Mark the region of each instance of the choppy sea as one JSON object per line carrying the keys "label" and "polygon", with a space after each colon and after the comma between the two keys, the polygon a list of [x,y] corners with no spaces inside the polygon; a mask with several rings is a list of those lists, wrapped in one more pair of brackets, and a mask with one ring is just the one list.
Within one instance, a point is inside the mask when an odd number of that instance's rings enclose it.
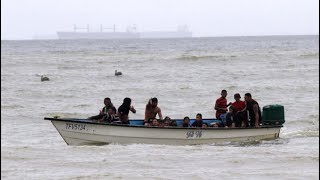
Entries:
{"label": "choppy sea", "polygon": [[[1,41],[1,178],[8,179],[184,179],[319,179],[319,36],[267,36],[265,37],[233,37],[174,39],[100,40],[69,40]],[[223,88],[228,91],[228,102],[233,102],[233,94],[250,92],[259,103],[261,107],[272,104],[282,104],[285,108],[286,121],[281,131],[279,139],[246,144],[242,143],[229,143],[188,146],[178,146],[133,144],[127,145],[113,144],[102,146],[67,146],[51,123],[42,119],[53,116],[83,118],[96,115],[103,106],[103,99],[109,96],[116,107],[121,105],[123,98],[130,97],[137,113],[129,115],[131,119],[142,119],[144,115],[144,107],[150,97],[157,97],[164,116],[169,116],[174,119],[186,116],[194,118],[197,113],[202,113],[204,118],[214,117],[214,103]],[[41,82],[40,75],[47,75],[51,81]],[[117,77],[113,75],[116,69],[124,74]]]}

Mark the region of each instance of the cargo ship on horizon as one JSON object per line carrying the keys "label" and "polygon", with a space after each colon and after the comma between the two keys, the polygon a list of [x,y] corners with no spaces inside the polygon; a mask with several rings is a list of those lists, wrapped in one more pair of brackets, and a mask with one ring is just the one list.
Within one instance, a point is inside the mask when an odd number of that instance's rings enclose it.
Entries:
{"label": "cargo ship on horizon", "polygon": [[[179,26],[177,30],[175,31],[155,31],[137,32],[137,30],[136,26],[132,26],[127,28],[128,29],[124,32],[120,32],[116,31],[116,26],[114,25],[110,28],[104,28],[101,24],[100,27],[100,31],[90,31],[89,25],[88,24],[86,28],[80,28],[75,25],[74,26],[74,31],[58,31],[57,34],[59,39],[147,39],[152,38],[150,39],[159,38],[192,38],[192,32],[188,30],[187,26]],[[104,31],[105,29],[109,29],[109,31]],[[83,31],[78,31],[79,29]]]}

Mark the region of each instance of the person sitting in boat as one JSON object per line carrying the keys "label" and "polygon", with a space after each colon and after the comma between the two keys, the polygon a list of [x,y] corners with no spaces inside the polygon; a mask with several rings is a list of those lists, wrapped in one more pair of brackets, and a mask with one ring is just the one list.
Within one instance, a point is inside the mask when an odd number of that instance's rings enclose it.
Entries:
{"label": "person sitting in boat", "polygon": [[176,120],[172,120],[169,116],[166,116],[164,119],[164,121],[169,121],[169,125],[172,126],[177,126],[177,124]]}
{"label": "person sitting in boat", "polygon": [[[235,124],[236,127],[241,127],[245,126],[246,113],[243,111],[242,110],[246,107],[246,103],[245,102],[240,100],[241,98],[240,94],[239,93],[235,93],[234,96],[235,102],[233,102],[231,106],[233,109],[233,117]],[[241,111],[243,112],[240,112]]]}
{"label": "person sitting in boat", "polygon": [[202,126],[202,128],[208,128],[210,126],[206,123],[203,123]]}
{"label": "person sitting in boat", "polygon": [[202,114],[198,113],[196,116],[196,120],[193,122],[191,126],[194,127],[202,127],[203,123],[202,118]]}
{"label": "person sitting in boat", "polygon": [[219,124],[216,122],[214,122],[210,124],[210,127],[217,128],[219,128]]}
{"label": "person sitting in boat", "polygon": [[131,99],[127,97],[125,99],[124,97],[123,104],[118,108],[118,112],[119,120],[120,120],[122,124],[130,124],[129,119],[129,111],[134,112],[132,113],[136,113],[136,111],[132,105],[131,107]]}
{"label": "person sitting in boat", "polygon": [[190,127],[190,118],[186,116],[187,117],[184,117],[182,125],[182,127]]}
{"label": "person sitting in boat", "polygon": [[156,117],[158,113],[159,119],[162,119],[162,115],[161,110],[157,105],[158,105],[158,99],[155,97],[154,97],[149,100],[147,105],[146,106],[145,113],[145,117],[144,121],[145,123],[148,119],[152,118],[156,118]]}
{"label": "person sitting in boat", "polygon": [[260,127],[260,124],[262,119],[261,112],[258,102],[253,99],[252,100],[252,95],[250,93],[246,93],[245,96],[246,107],[242,110],[238,112],[246,113],[247,110],[249,113],[249,117],[248,117],[250,120],[249,125],[252,127],[256,127],[256,128]]}
{"label": "person sitting in boat", "polygon": [[[235,113],[234,108],[235,107],[231,106],[229,107],[229,111],[226,115],[226,122],[225,127],[231,127],[233,126],[234,128],[235,124]],[[239,127],[238,125],[237,127]]]}
{"label": "person sitting in boat", "polygon": [[153,119],[152,122],[152,126],[155,127],[159,127],[160,125],[159,121],[157,119]]}
{"label": "person sitting in boat", "polygon": [[170,125],[170,120],[164,120],[163,123],[163,127],[169,127]]}
{"label": "person sitting in boat", "polygon": [[104,122],[111,123],[115,121],[118,121],[119,119],[119,118],[116,113],[116,109],[115,107],[111,107],[113,108],[109,109],[107,113],[100,121]]}
{"label": "person sitting in boat", "polygon": [[214,109],[216,110],[216,118],[220,120],[222,120],[221,115],[227,113],[227,107],[231,105],[232,104],[231,102],[227,104],[227,98],[226,100],[227,95],[227,91],[226,90],[222,90],[221,93],[221,97],[216,100]]}
{"label": "person sitting in boat", "polygon": [[112,103],[110,98],[108,97],[107,96],[104,100],[104,102],[105,106],[100,111],[99,115],[93,116],[88,118],[94,120],[99,120],[103,118],[107,113],[109,109],[114,108],[114,105]]}

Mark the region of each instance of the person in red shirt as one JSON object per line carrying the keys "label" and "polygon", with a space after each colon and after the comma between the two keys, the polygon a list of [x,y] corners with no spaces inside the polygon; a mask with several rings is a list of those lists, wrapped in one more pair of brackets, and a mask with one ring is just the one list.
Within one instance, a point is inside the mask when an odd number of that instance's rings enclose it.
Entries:
{"label": "person in red shirt", "polygon": [[227,107],[231,105],[232,103],[227,104],[227,98],[226,100],[227,95],[227,91],[226,90],[222,90],[221,93],[221,97],[217,99],[215,105],[214,109],[216,110],[216,118],[222,120],[221,115],[227,113]]}
{"label": "person in red shirt", "polygon": [[239,111],[243,110],[246,106],[245,102],[240,100],[241,98],[240,94],[239,93],[235,93],[237,94],[234,94],[235,103],[234,101],[231,105],[234,109],[234,112],[237,113]]}
{"label": "person in red shirt", "polygon": [[231,106],[233,107],[234,114],[233,112],[234,118],[233,118],[235,121],[235,125],[236,127],[245,126],[246,116],[245,118],[244,113],[238,113],[241,112],[244,108],[245,110],[246,104],[245,102],[240,100],[241,98],[240,94],[239,93],[235,93],[237,94],[234,94],[235,103],[234,101]]}

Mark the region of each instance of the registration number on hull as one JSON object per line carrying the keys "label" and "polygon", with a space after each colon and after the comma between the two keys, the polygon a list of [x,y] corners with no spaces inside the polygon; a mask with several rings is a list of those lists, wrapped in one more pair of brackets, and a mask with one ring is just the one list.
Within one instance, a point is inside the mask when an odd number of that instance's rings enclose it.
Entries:
{"label": "registration number on hull", "polygon": [[84,124],[70,123],[66,123],[66,129],[69,130],[78,130],[79,131],[86,130],[86,125]]}
{"label": "registration number on hull", "polygon": [[198,130],[196,131],[187,131],[186,136],[186,138],[201,138],[202,134],[202,130]]}

